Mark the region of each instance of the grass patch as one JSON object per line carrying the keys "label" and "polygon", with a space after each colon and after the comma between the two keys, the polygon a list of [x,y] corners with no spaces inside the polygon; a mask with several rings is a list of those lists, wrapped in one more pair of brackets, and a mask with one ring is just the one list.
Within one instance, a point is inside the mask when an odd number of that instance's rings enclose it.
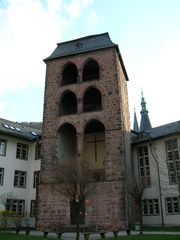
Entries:
{"label": "grass patch", "polygon": [[32,236],[28,236],[21,234],[18,235],[13,233],[8,233],[0,232],[0,240],[43,240],[48,239],[48,240],[52,239],[54,240],[54,238],[48,238]]}
{"label": "grass patch", "polygon": [[170,227],[143,227],[143,230],[146,231],[156,231],[171,232],[180,232],[180,226],[174,226]]}
{"label": "grass patch", "polygon": [[180,235],[133,235],[129,236],[122,236],[114,238],[110,238],[107,240],[178,240],[180,239]]}
{"label": "grass patch", "polygon": [[[180,235],[164,235],[160,234],[162,235],[136,235],[126,236],[122,236],[111,238],[105,238],[108,240],[178,240],[180,239]],[[0,240],[45,240],[45,239],[49,240],[53,240],[56,238],[47,238],[36,236],[28,236],[20,234],[19,235],[12,233],[8,233],[0,232]],[[62,238],[63,240],[63,237]]]}

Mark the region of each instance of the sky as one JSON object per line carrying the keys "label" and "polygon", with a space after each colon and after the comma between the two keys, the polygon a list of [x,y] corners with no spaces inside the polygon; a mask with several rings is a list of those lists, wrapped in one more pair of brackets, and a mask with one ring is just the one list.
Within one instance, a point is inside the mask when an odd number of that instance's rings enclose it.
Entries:
{"label": "sky", "polygon": [[129,108],[131,119],[131,127],[133,124],[133,120],[134,108],[136,111],[138,119],[140,121],[140,111],[141,93],[142,89],[146,101],[150,119],[153,127],[180,120],[180,109],[178,105],[180,98],[179,88],[180,74],[180,0],[0,0],[0,117],[14,121],[42,121],[45,77],[46,64],[42,61],[53,52],[58,43],[89,35],[98,34],[109,32],[112,41],[118,45],[129,77],[128,85],[129,103]]}

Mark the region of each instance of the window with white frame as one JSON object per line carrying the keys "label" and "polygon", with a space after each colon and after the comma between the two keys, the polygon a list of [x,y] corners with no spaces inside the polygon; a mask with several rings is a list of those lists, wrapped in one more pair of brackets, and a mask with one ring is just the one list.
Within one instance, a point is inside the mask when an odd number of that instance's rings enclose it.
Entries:
{"label": "window with white frame", "polygon": [[34,176],[33,187],[35,188],[39,185],[40,179],[40,171],[36,171],[34,172]]}
{"label": "window with white frame", "polygon": [[173,184],[180,183],[180,157],[179,152],[177,139],[175,138],[167,141],[165,141],[166,149],[167,160],[168,164],[169,176],[169,180],[170,184]]}
{"label": "window with white frame", "polygon": [[166,214],[180,214],[180,205],[179,198],[177,197],[167,197],[169,198],[165,198],[166,212]]}
{"label": "window with white frame", "polygon": [[0,154],[1,156],[5,156],[6,154],[6,152],[7,140],[3,139],[0,139]]}
{"label": "window with white frame", "polygon": [[7,199],[6,204],[6,210],[12,211],[17,213],[18,214],[23,216],[24,214],[25,204],[25,200],[13,199]]}
{"label": "window with white frame", "polygon": [[138,163],[139,169],[139,173],[142,181],[146,183],[149,187],[150,183],[150,169],[149,160],[148,147],[146,146],[141,146],[143,147],[139,147],[137,150]]}
{"label": "window with white frame", "polygon": [[27,187],[26,186],[26,180],[27,172],[23,171],[15,170],[14,179],[14,187],[23,188]]}
{"label": "window with white frame", "polygon": [[36,200],[31,200],[30,214],[30,217],[35,217],[36,215]]}
{"label": "window with white frame", "polygon": [[17,145],[16,158],[19,159],[27,160],[28,158],[28,145],[23,143],[17,143]]}
{"label": "window with white frame", "polygon": [[38,142],[35,147],[35,160],[42,158],[41,157],[41,143]]}
{"label": "window with white frame", "polygon": [[159,215],[160,212],[159,207],[159,200],[157,199],[145,199],[142,201],[142,205],[143,215]]}
{"label": "window with white frame", "polygon": [[4,185],[3,184],[4,176],[4,168],[0,168],[0,186]]}

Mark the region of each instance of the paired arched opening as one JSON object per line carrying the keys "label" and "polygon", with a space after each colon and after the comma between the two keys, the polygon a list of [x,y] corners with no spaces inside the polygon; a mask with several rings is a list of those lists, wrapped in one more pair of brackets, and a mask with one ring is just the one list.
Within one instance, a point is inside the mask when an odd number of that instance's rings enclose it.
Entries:
{"label": "paired arched opening", "polygon": [[91,88],[87,90],[84,96],[83,103],[83,111],[86,112],[93,111],[97,111],[102,109],[102,105],[101,94],[99,90],[95,88]]}
{"label": "paired arched opening", "polygon": [[67,65],[64,69],[62,73],[62,85],[65,85],[77,83],[77,78],[78,74],[76,65],[75,65],[72,63],[71,63]]}
{"label": "paired arched opening", "polygon": [[73,161],[75,161],[76,157],[77,145],[76,130],[74,126],[68,123],[64,123],[59,129],[57,134],[56,147],[57,156],[60,162],[61,163],[66,164],[64,163],[69,163]]}
{"label": "paired arched opening", "polygon": [[77,101],[76,96],[73,92],[69,91],[67,92],[63,95],[63,96],[61,100],[60,107],[60,115],[74,114],[77,113]]}
{"label": "paired arched opening", "polygon": [[93,60],[89,60],[85,65],[83,71],[83,81],[95,80],[100,78],[99,69],[99,65],[97,61]]}
{"label": "paired arched opening", "polygon": [[[84,132],[84,138],[83,157],[83,161],[84,161],[89,164],[88,165],[90,169],[99,170],[104,169],[105,153],[105,128],[103,124],[100,121],[96,120],[91,120],[86,126]],[[101,173],[101,171],[98,172]]]}

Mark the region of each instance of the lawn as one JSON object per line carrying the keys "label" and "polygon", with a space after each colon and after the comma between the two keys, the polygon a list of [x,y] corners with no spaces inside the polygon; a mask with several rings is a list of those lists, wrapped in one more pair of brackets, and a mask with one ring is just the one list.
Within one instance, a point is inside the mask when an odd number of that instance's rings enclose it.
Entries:
{"label": "lawn", "polygon": [[[178,240],[180,239],[180,235],[133,235],[131,236],[122,236],[114,238],[107,238],[107,240],[162,240]],[[0,240],[46,240],[44,239],[51,240],[56,238],[47,238],[31,236],[22,235],[18,235],[11,233],[6,233],[0,232]]]}
{"label": "lawn", "polygon": [[167,227],[143,227],[143,230],[146,231],[155,231],[170,232],[180,232],[180,226],[173,226],[169,227],[165,226]]}
{"label": "lawn", "polygon": [[[49,240],[53,238],[36,237],[34,236],[28,236],[19,234],[19,235],[11,233],[6,233],[0,232],[0,240],[43,240],[47,239]],[[52,239],[54,240],[54,238]]]}

